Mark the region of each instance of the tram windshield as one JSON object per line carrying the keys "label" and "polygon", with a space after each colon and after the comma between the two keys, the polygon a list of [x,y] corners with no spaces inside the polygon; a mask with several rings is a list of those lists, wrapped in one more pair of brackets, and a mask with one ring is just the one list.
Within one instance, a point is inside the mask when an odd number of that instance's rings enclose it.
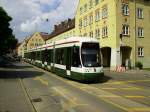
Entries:
{"label": "tram windshield", "polygon": [[101,62],[100,57],[100,53],[99,44],[97,43],[83,43],[82,46],[81,54],[83,65],[83,66],[88,67],[97,67],[101,65],[100,62],[101,64],[100,60]]}

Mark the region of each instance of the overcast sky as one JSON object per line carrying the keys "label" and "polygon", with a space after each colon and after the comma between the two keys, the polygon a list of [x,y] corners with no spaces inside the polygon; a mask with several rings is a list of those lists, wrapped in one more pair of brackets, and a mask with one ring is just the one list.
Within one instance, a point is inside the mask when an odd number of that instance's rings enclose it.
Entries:
{"label": "overcast sky", "polygon": [[[16,37],[17,38],[21,41],[27,36],[32,34],[33,32],[38,31],[42,32],[46,32],[50,33],[53,29],[54,24],[57,24],[62,21],[68,18],[72,18],[75,16],[76,10],[78,3],[79,0],[0,0],[0,6],[2,6],[13,19],[11,22],[11,27],[13,30]],[[45,20],[49,19],[48,20],[48,21]]]}

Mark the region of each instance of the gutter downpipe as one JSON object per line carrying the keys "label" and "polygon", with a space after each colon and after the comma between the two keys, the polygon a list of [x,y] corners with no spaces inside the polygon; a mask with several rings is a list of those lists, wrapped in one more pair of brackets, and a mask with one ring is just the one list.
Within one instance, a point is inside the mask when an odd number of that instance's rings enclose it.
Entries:
{"label": "gutter downpipe", "polygon": [[137,42],[136,31],[137,31],[136,28],[137,30],[136,25],[136,19],[137,15],[136,11],[137,13],[136,9],[137,11],[136,6],[136,0],[134,0],[135,2],[135,51],[134,58],[135,56],[134,62],[134,66],[135,68],[135,64],[137,60],[136,54],[137,52]]}

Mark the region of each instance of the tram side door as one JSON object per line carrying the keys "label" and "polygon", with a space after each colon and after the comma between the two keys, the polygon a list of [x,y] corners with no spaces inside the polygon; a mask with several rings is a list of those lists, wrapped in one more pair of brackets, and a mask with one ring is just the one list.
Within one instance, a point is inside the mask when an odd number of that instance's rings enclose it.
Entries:
{"label": "tram side door", "polygon": [[67,47],[67,51],[66,55],[67,53],[66,58],[66,73],[67,75],[71,75],[70,71],[71,73],[71,47],[69,47],[68,49]]}

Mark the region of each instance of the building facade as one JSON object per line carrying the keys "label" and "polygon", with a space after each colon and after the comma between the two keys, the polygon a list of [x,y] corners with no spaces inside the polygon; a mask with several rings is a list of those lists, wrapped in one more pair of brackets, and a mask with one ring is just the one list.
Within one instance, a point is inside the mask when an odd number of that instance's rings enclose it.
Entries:
{"label": "building facade", "polygon": [[41,32],[37,32],[35,33],[28,39],[27,46],[27,51],[29,51],[29,50],[37,47],[45,44],[47,39],[49,36],[49,34],[47,33]]}
{"label": "building facade", "polygon": [[23,52],[24,48],[22,42],[17,48],[17,55],[20,57],[24,57],[24,52],[23,54],[24,50]]}
{"label": "building facade", "polygon": [[27,43],[30,37],[26,37],[23,41],[21,44],[20,42],[20,44],[17,48],[17,52],[18,56],[24,58],[24,52],[28,51],[27,50]]}
{"label": "building facade", "polygon": [[54,41],[56,41],[62,39],[68,38],[74,36],[75,36],[76,32],[75,34],[75,19],[70,19],[66,20],[57,25],[54,26],[54,30],[53,31],[49,36],[49,37],[46,42],[46,44],[48,44]]}
{"label": "building facade", "polygon": [[140,62],[142,63],[145,68],[150,66],[150,46],[149,42],[150,38],[150,0],[80,0],[78,6],[75,17],[75,26],[76,34],[80,36],[86,36],[96,38],[100,41],[101,50],[103,58],[103,65],[107,67],[111,67],[111,69],[115,69],[119,65],[135,67],[135,63],[139,61]]}

